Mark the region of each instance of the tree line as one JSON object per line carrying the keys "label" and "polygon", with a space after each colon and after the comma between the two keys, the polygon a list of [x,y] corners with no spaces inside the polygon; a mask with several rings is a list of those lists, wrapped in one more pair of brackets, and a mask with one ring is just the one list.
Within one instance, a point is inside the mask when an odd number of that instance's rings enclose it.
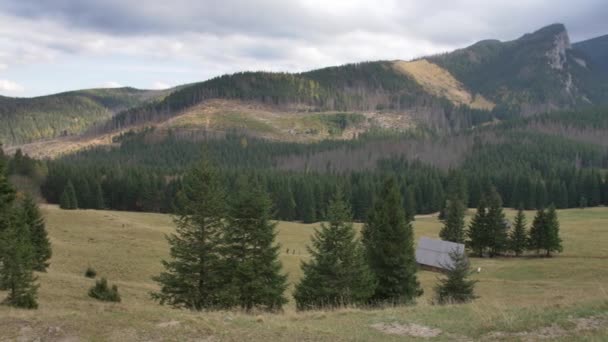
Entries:
{"label": "tree line", "polygon": [[531,227],[527,228],[526,218],[522,208],[519,209],[512,225],[507,219],[503,211],[502,200],[495,188],[491,187],[484,195],[468,227],[465,226],[464,218],[466,209],[457,193],[453,193],[447,202],[442,218],[444,223],[439,235],[443,240],[465,244],[473,254],[479,257],[487,256],[492,257],[509,254],[517,256],[521,256],[525,251],[532,251],[539,255],[542,251],[548,258],[553,252],[562,252],[562,241],[559,235],[559,223],[555,206],[551,204],[548,209],[542,208],[538,209]]}

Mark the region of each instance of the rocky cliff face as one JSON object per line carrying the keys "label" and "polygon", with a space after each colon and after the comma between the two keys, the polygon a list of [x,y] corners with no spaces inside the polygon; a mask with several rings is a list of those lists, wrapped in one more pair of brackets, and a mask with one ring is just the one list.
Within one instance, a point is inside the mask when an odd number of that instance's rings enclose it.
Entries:
{"label": "rocky cliff face", "polygon": [[569,36],[566,30],[564,30],[556,34],[553,41],[553,48],[549,50],[546,54],[550,67],[557,70],[563,70],[567,63],[567,50],[571,49],[571,45],[570,41]]}

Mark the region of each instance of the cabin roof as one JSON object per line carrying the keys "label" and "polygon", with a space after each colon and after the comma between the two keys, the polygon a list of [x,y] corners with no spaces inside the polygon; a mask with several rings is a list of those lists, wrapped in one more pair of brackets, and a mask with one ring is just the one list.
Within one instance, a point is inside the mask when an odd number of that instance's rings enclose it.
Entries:
{"label": "cabin roof", "polygon": [[464,253],[465,246],[462,244],[446,241],[424,237],[420,237],[416,251],[416,259],[417,263],[428,266],[444,269],[452,267],[453,263],[449,255],[450,252],[455,251],[459,253]]}

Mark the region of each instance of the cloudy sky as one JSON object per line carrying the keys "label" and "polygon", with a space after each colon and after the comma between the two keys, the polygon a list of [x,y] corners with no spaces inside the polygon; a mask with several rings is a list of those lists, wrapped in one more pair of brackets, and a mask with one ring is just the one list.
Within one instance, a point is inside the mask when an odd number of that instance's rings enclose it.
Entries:
{"label": "cloudy sky", "polygon": [[480,0],[374,0],[177,0],[165,1],[143,0],[0,0],[0,94],[10,96],[34,96],[81,88],[133,86],[140,88],[164,88],[180,84],[204,80],[217,75],[244,70],[303,71],[319,67],[367,60],[390,59],[408,59],[429,54],[448,51],[487,38],[510,40],[549,24],[559,22],[567,25],[572,41],[608,34],[608,7],[605,0],[520,0],[502,1]]}

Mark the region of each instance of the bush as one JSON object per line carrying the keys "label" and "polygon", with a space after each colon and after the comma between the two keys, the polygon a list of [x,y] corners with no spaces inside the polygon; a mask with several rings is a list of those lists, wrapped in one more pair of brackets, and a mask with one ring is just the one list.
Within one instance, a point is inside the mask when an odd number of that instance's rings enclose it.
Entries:
{"label": "bush", "polygon": [[84,275],[88,278],[95,278],[97,274],[96,270],[89,266],[86,270]]}
{"label": "bush", "polygon": [[109,287],[106,279],[102,278],[101,280],[96,281],[96,284],[89,291],[89,296],[96,299],[103,301],[116,302],[120,302],[121,300],[118,290],[117,286],[113,285],[111,288]]}

